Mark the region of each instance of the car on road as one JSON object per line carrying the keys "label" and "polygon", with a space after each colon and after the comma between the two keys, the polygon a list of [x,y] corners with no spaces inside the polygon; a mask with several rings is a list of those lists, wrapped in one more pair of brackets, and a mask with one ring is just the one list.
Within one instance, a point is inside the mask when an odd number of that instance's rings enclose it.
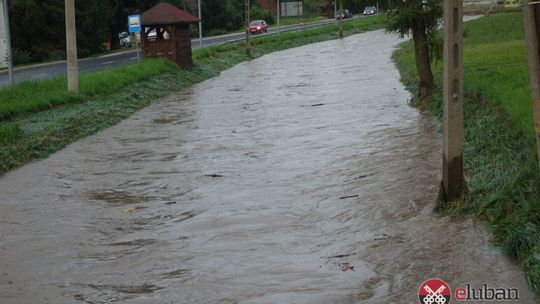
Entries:
{"label": "car on road", "polygon": [[365,8],[363,12],[363,15],[375,15],[377,12],[377,8],[374,6],[369,6],[365,7]]}
{"label": "car on road", "polygon": [[265,33],[268,31],[268,27],[267,23],[263,20],[253,20],[249,25],[248,29],[250,33],[255,34]]}
{"label": "car on road", "polygon": [[350,12],[351,11],[347,9],[343,9],[343,12],[342,13],[337,15],[336,19],[343,19],[352,18],[353,16],[354,15]]}

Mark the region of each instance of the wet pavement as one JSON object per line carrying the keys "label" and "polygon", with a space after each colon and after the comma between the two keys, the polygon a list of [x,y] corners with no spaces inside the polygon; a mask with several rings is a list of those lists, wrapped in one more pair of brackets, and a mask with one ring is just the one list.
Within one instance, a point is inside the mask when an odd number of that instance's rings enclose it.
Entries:
{"label": "wet pavement", "polygon": [[408,96],[389,57],[399,38],[376,31],[275,53],[237,66],[208,81],[155,103],[114,127],[77,142],[45,160],[30,164],[0,178],[0,303],[412,303],[417,303],[418,286],[430,276],[446,280],[452,288],[468,285],[479,288],[484,283],[492,287],[519,288],[521,303],[534,303],[519,269],[489,245],[489,236],[481,224],[468,219],[452,220],[432,212],[440,178],[441,140],[436,121],[407,105]]}

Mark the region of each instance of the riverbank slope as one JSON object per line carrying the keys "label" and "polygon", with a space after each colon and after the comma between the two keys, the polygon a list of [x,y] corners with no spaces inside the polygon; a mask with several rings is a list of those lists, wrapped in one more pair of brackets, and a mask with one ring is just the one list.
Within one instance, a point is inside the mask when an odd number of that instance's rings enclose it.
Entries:
{"label": "riverbank slope", "polygon": [[[451,215],[471,214],[485,221],[493,233],[493,242],[497,245],[509,256],[517,261],[525,273],[529,284],[536,292],[540,292],[540,198],[539,191],[540,179],[536,157],[532,113],[522,15],[519,11],[510,13],[499,13],[466,23],[465,28],[464,60],[465,74],[464,86],[465,98],[465,140],[464,151],[465,173],[469,179],[469,197],[458,203],[447,207],[445,212]],[[393,55],[402,76],[402,80],[415,95],[416,85],[413,51],[411,42],[405,42]],[[435,77],[439,92],[429,104],[423,106],[438,117],[442,117],[442,64],[438,62],[433,64]]]}
{"label": "riverbank slope", "polygon": [[[43,158],[77,140],[111,126],[158,99],[220,74],[224,70],[248,59],[245,54],[243,41],[205,48],[194,51],[194,66],[183,71],[166,62],[152,62],[99,72],[82,75],[80,80],[81,94],[71,94],[66,92],[66,77],[31,83],[23,83],[0,91],[0,175],[34,160]],[[316,42],[338,38],[337,25],[333,24],[313,29],[256,37],[252,41],[252,59],[272,52]],[[384,16],[352,20],[344,24],[345,34],[350,35],[384,27]]]}

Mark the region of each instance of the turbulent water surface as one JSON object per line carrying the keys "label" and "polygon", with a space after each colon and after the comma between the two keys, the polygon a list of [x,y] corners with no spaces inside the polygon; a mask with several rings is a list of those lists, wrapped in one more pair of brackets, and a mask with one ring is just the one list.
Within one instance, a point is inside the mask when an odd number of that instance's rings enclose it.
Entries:
{"label": "turbulent water surface", "polygon": [[237,66],[208,81],[157,102],[110,129],[77,142],[45,160],[30,164],[0,178],[0,303],[396,303],[417,303],[418,286],[430,276],[445,279],[452,288],[467,285],[518,288],[522,303],[534,302],[518,269],[488,244],[489,237],[481,225],[469,219],[454,220],[432,213],[440,179],[441,141],[436,122],[407,105],[408,95],[389,56],[400,39],[377,31],[275,53]]}

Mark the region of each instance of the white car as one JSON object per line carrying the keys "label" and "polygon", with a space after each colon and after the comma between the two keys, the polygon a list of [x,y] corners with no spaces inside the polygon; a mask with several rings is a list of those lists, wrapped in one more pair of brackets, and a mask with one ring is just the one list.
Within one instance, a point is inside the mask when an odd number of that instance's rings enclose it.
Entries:
{"label": "white car", "polygon": [[365,7],[365,8],[363,12],[363,15],[373,15],[377,13],[377,10],[375,6],[369,6]]}

